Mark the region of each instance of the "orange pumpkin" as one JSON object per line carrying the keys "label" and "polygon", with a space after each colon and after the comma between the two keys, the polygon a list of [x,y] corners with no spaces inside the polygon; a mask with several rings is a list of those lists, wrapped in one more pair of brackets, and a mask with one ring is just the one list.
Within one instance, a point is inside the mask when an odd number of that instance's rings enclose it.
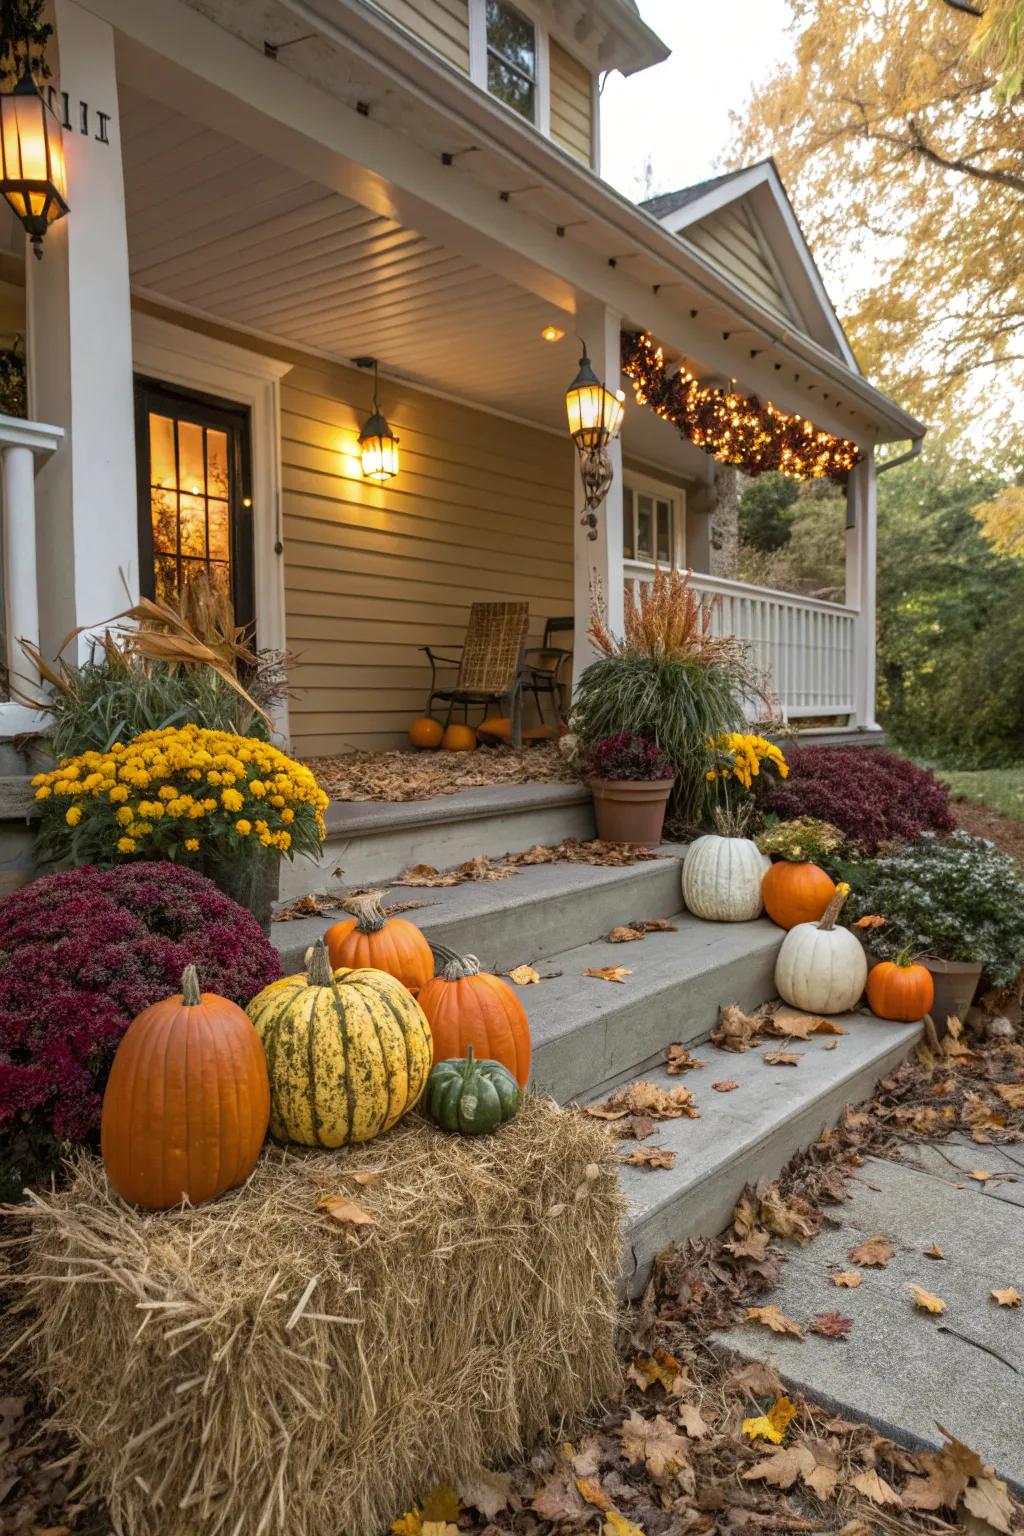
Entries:
{"label": "orange pumpkin", "polygon": [[182,993],[150,1006],[134,1019],[119,1044],[103,1098],[100,1149],[113,1188],[127,1201],[152,1210],[173,1207],[186,1198],[194,1206],[244,1182],[254,1168],[267,1131],[270,1107],[268,1073],[262,1043],[247,1015],[231,1001],[214,993],[201,993],[195,967],[189,965],[182,975]]}
{"label": "orange pumpkin", "polygon": [[776,924],[788,930],[802,923],[817,922],[823,915],[837,888],[826,872],[812,862],[781,860],[772,864],[765,873],[762,884],[762,894],[766,912]]}
{"label": "orange pumpkin", "polygon": [[498,717],[492,716],[485,719],[477,728],[477,734],[478,740],[485,744],[499,742],[509,743],[511,736],[512,722],[510,717]]}
{"label": "orange pumpkin", "polygon": [[358,915],[330,926],[324,935],[332,972],[341,969],[376,969],[393,976],[414,993],[434,975],[434,958],[428,941],[415,924],[401,917],[386,917],[379,904],[381,892],[373,892],[360,899]]}
{"label": "orange pumpkin", "polygon": [[524,1089],[529,1075],[531,1040],[526,1012],[512,988],[496,975],[482,972],[475,956],[462,957],[440,946],[434,946],[442,964],[439,974],[422,986],[417,999],[429,1023],[433,1037],[435,1062],[453,1058],[465,1058],[470,1044],[477,1059],[495,1060],[508,1069]]}
{"label": "orange pumpkin", "polygon": [[917,1022],[930,1012],[933,1006],[935,993],[933,977],[926,967],[920,963],[884,961],[875,965],[869,973],[866,985],[867,998],[873,1013],[883,1019],[902,1022]]}
{"label": "orange pumpkin", "polygon": [[443,728],[439,722],[429,717],[421,717],[411,723],[408,729],[408,733],[411,743],[419,750],[433,750],[438,748],[441,744],[443,736]]}
{"label": "orange pumpkin", "polygon": [[444,732],[442,740],[442,749],[449,751],[460,751],[467,752],[475,750],[477,745],[476,731],[468,725],[452,723],[448,726]]}

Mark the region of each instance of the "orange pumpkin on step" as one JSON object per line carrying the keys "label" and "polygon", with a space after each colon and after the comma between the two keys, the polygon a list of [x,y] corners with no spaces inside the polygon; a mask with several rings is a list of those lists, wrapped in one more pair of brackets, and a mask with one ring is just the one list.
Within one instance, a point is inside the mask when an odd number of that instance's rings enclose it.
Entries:
{"label": "orange pumpkin on step", "polygon": [[465,724],[452,723],[445,729],[442,740],[442,749],[448,751],[464,752],[474,751],[477,746],[476,730]]}
{"label": "orange pumpkin on step", "polygon": [[150,1210],[177,1206],[185,1198],[194,1206],[244,1182],[254,1168],[267,1131],[270,1108],[268,1072],[262,1043],[248,1016],[231,1001],[214,993],[201,993],[194,965],[184,970],[181,994],[153,1004],[134,1019],[118,1046],[103,1099],[101,1123],[101,1149],[109,1180],[123,1199]]}
{"label": "orange pumpkin on step", "polygon": [[934,1003],[934,980],[927,968],[919,962],[881,961],[870,970],[866,985],[867,998],[873,1013],[883,1019],[901,1022],[917,1022],[930,1012]]}
{"label": "orange pumpkin on step", "polygon": [[460,956],[438,945],[434,948],[440,962],[440,972],[420,989],[417,1000],[429,1023],[434,1041],[434,1063],[451,1058],[465,1058],[470,1044],[477,1059],[497,1060],[514,1075],[523,1089],[529,1077],[531,1039],[526,1011],[513,989],[499,977],[482,971],[475,956]]}
{"label": "orange pumpkin on step", "polygon": [[356,916],[332,925],[324,935],[332,971],[344,968],[358,970],[367,968],[383,971],[397,979],[413,993],[434,976],[434,957],[427,939],[415,924],[401,917],[387,917],[380,908],[380,892],[374,892],[358,899],[359,910]]}
{"label": "orange pumpkin on step", "polygon": [[443,728],[439,722],[429,717],[421,717],[411,723],[408,729],[408,735],[413,746],[420,750],[434,750],[441,746],[443,735]]}
{"label": "orange pumpkin on step", "polygon": [[819,922],[836,890],[835,884],[826,872],[812,862],[804,861],[797,862],[783,859],[773,863],[765,873],[762,884],[762,895],[766,912],[778,926],[788,930],[802,923]]}

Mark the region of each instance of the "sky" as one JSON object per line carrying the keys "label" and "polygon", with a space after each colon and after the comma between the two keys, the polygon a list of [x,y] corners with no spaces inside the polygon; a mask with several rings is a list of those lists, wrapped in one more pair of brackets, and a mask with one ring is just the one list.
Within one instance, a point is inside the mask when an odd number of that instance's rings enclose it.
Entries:
{"label": "sky", "polygon": [[622,192],[637,200],[646,195],[644,163],[651,156],[651,195],[689,185],[724,169],[721,158],[731,138],[730,112],[741,112],[752,85],[792,51],[792,41],[785,30],[791,16],[787,0],[726,0],[721,10],[689,0],[638,0],[642,17],[673,51],[668,62],[628,79],[614,73],[607,79],[601,101],[602,175]]}

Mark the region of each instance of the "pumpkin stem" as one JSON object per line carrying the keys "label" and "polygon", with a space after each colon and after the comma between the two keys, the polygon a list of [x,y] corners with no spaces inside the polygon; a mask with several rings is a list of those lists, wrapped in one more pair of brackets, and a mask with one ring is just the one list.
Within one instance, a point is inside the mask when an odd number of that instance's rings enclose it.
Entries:
{"label": "pumpkin stem", "polygon": [[321,937],[314,944],[308,954],[306,972],[309,986],[322,987],[332,985],[333,977],[328,951],[324,941]]}
{"label": "pumpkin stem", "polygon": [[201,991],[197,969],[194,964],[190,964],[185,967],[181,978],[182,1000],[183,1005],[187,1007],[194,1007],[201,1004]]}
{"label": "pumpkin stem", "polygon": [[849,895],[849,886],[844,882],[838,885],[817,926],[821,931],[831,931],[834,927]]}
{"label": "pumpkin stem", "polygon": [[461,956],[448,947],[441,944],[430,944],[435,961],[435,975],[447,981],[453,982],[480,974],[481,968],[478,958],[473,955]]}
{"label": "pumpkin stem", "polygon": [[388,920],[381,907],[382,891],[371,891],[358,896],[354,896],[346,899],[345,906],[356,915],[356,928],[360,933],[371,934],[381,931]]}

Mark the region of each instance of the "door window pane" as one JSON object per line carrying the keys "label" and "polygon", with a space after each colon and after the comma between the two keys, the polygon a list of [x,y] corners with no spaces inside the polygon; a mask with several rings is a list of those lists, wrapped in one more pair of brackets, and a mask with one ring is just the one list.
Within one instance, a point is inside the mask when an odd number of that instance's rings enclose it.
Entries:
{"label": "door window pane", "polygon": [[149,502],[153,539],[155,595],[159,601],[174,603],[195,574],[205,573],[215,591],[231,592],[231,446],[229,432],[186,419],[150,412],[148,418],[149,462]]}
{"label": "door window pane", "polygon": [[636,537],[638,558],[649,560],[653,559],[653,502],[651,496],[640,494],[637,498],[637,532]]}
{"label": "door window pane", "polygon": [[533,24],[505,0],[487,0],[486,11],[488,90],[499,99],[531,121],[535,119],[536,54],[536,36]]}
{"label": "door window pane", "polygon": [[657,503],[657,525],[656,560],[660,563],[670,564],[672,560],[672,532],[671,528],[672,516],[671,503],[659,499]]}
{"label": "door window pane", "polygon": [[205,475],[204,430],[199,424],[179,420],[177,424],[179,467],[178,488],[194,497],[206,495]]}

